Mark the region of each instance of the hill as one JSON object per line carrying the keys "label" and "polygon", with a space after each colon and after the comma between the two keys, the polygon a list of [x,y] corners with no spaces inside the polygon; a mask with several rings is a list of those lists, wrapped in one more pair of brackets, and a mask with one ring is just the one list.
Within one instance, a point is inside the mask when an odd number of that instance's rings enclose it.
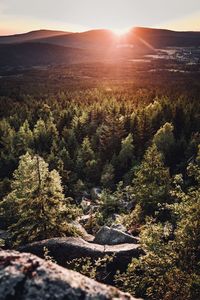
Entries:
{"label": "hill", "polygon": [[118,43],[118,39],[114,33],[112,31],[103,29],[98,29],[100,30],[92,30],[84,32],[78,33],[67,34],[60,36],[60,35],[38,39],[38,42],[43,43],[54,44],[63,46],[67,47],[84,48],[92,48],[101,47],[99,48],[109,47],[113,46]]}
{"label": "hill", "polygon": [[42,44],[34,43],[20,43],[22,44],[6,45],[0,45],[0,67],[17,67],[21,66],[24,67],[28,67],[42,65],[65,64],[76,62],[76,63],[89,60],[90,59],[89,54],[84,51],[85,50],[71,48],[67,48],[55,45]]}
{"label": "hill", "polygon": [[118,36],[109,30],[102,29],[89,31],[78,33],[72,33],[60,31],[42,30],[12,36],[0,37],[0,67],[14,67],[18,66],[27,67],[42,65],[69,64],[91,62],[113,61],[117,62],[120,60],[131,60],[137,58],[143,58],[144,55],[157,53],[159,49],[163,49],[167,47],[200,47],[200,32],[179,32],[161,29],[154,29],[138,27],[132,29],[122,36]]}
{"label": "hill", "polygon": [[32,31],[31,32],[20,34],[5,36],[0,36],[0,44],[6,44],[21,43],[29,41],[32,41],[36,39],[40,39],[49,37],[65,35],[69,34],[70,32],[59,31],[49,30],[43,30],[44,29],[40,30]]}
{"label": "hill", "polygon": [[174,47],[191,47],[200,46],[200,32],[193,32],[189,31],[183,32],[174,31],[162,29],[154,29],[148,28],[136,27],[131,30],[128,34],[126,38],[129,43],[134,43],[135,39],[139,39],[147,43],[148,43],[155,48]]}
{"label": "hill", "polygon": [[144,48],[148,47],[147,43],[154,48],[173,47],[183,47],[200,46],[200,32],[181,32],[173,31],[162,29],[153,29],[147,28],[137,27],[132,29],[121,37],[115,35],[112,31],[103,29],[101,30],[91,30],[86,32],[62,35],[42,38],[38,40],[38,42],[45,43],[60,45],[69,47],[82,48],[94,48],[98,47],[102,48],[113,47],[114,45],[125,44],[129,44],[140,48]]}

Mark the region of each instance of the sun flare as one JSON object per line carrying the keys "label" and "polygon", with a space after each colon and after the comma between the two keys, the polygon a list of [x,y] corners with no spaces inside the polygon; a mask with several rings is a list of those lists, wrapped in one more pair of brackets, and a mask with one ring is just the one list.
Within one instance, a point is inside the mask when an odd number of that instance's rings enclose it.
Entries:
{"label": "sun flare", "polygon": [[123,29],[118,29],[114,28],[112,29],[111,29],[114,34],[120,37],[121,36],[122,36],[128,33],[130,29],[125,28]]}

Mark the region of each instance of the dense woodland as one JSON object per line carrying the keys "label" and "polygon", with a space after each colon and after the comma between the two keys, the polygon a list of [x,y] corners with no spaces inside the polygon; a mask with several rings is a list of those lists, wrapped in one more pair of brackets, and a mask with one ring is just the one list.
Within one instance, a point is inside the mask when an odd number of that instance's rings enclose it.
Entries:
{"label": "dense woodland", "polygon": [[[88,232],[93,233],[104,224],[110,225],[112,215],[117,213],[120,217],[119,222],[125,225],[128,230],[136,235],[140,235],[142,247],[145,253],[141,258],[133,260],[124,274],[116,274],[115,284],[122,289],[145,299],[165,300],[176,299],[200,300],[200,146],[200,88],[191,77],[192,85],[187,87],[185,82],[163,82],[157,89],[155,84],[120,84],[112,83],[75,89],[71,88],[62,88],[54,93],[50,92],[48,87],[44,94],[31,89],[25,93],[17,93],[17,86],[5,94],[1,89],[0,109],[0,227],[11,231],[12,235],[10,246],[14,247],[30,242],[52,237],[78,234],[70,222],[83,213],[79,205],[83,196],[89,193],[92,187],[99,187],[103,190],[99,208],[90,224],[86,225]],[[127,211],[124,203],[132,205],[132,209]]]}

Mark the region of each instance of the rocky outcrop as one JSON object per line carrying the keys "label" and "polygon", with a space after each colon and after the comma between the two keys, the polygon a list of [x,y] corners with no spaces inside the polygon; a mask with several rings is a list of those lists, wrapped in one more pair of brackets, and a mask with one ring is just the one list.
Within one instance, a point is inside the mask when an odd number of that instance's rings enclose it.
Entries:
{"label": "rocky outcrop", "polygon": [[142,253],[138,244],[125,244],[109,246],[105,246],[87,242],[81,238],[68,237],[70,238],[54,238],[36,242],[20,247],[19,250],[23,252],[29,252],[33,254],[37,255],[42,258],[44,254],[43,248],[45,247],[49,250],[51,257],[52,255],[59,264],[64,265],[65,261],[75,259],[73,258],[88,257],[97,258],[106,255],[111,255],[115,254],[119,259],[137,257]]}
{"label": "rocky outcrop", "polygon": [[96,187],[95,187],[93,188],[92,188],[90,192],[91,198],[93,201],[97,201],[96,200],[100,199],[102,191],[100,188]]}
{"label": "rocky outcrop", "polygon": [[77,221],[72,221],[70,224],[76,228],[76,229],[80,234],[84,240],[88,241],[92,241],[94,240],[94,236],[90,234],[88,234],[84,227]]}
{"label": "rocky outcrop", "polygon": [[127,232],[127,230],[125,226],[121,224],[117,224],[113,223],[111,226],[112,229],[116,229],[121,231],[122,232],[128,233]]}
{"label": "rocky outcrop", "polygon": [[104,245],[116,245],[128,243],[133,244],[137,244],[138,242],[138,240],[132,236],[120,230],[114,228],[110,228],[106,226],[103,226],[97,233],[93,242],[97,244]]}
{"label": "rocky outcrop", "polygon": [[6,300],[10,299],[21,300],[44,300],[48,299],[71,300],[85,299],[90,300],[92,299],[99,300],[115,299],[134,300],[134,298],[127,294],[121,292],[115,288],[104,285],[79,274],[79,273],[65,269],[57,265],[39,258],[33,255],[26,253],[21,253],[14,251],[2,251],[0,253],[0,300]]}
{"label": "rocky outcrop", "polygon": [[24,246],[19,249],[20,251],[25,252],[29,252],[43,258],[44,256],[44,246],[49,250],[49,255],[53,257],[59,265],[66,267],[67,266],[67,262],[72,260],[72,259],[84,257],[89,257],[93,259],[96,259],[100,257],[104,257],[106,255],[114,255],[114,260],[110,263],[109,268],[110,277],[108,276],[106,283],[112,283],[113,277],[117,270],[124,271],[126,270],[127,265],[131,262],[132,258],[137,257],[142,253],[141,249],[139,248],[139,244],[126,244],[110,246],[106,246],[90,243],[86,241],[81,238],[54,238],[50,239],[32,243]]}

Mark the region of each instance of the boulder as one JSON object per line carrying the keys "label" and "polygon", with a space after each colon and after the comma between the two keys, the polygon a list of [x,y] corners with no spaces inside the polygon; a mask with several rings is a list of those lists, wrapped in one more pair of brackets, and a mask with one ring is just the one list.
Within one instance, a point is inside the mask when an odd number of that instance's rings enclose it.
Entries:
{"label": "boulder", "polygon": [[80,231],[80,234],[84,240],[88,241],[92,241],[94,240],[94,236],[93,236],[90,234],[88,234],[84,227],[77,221],[72,221],[70,224],[74,226],[79,233]]}
{"label": "boulder", "polygon": [[114,228],[110,228],[106,226],[103,226],[97,233],[93,242],[97,244],[104,245],[116,245],[128,243],[133,244],[137,244],[138,242],[138,240],[132,236],[120,230]]}
{"label": "boulder", "polygon": [[78,273],[70,270],[65,269],[51,262],[43,260],[31,254],[25,253],[21,253],[14,251],[0,251],[0,299],[3,300],[13,299],[18,300],[22,299],[25,300],[52,300],[56,299],[63,300],[72,300],[85,299],[90,300],[94,299],[99,300],[115,299],[134,300],[133,296],[121,292],[115,288],[101,284]]}
{"label": "boulder", "polygon": [[87,242],[81,238],[54,238],[36,242],[29,244],[19,248],[18,250],[22,252],[28,252],[36,255],[42,258],[44,257],[44,246],[49,250],[49,255],[54,258],[59,265],[66,267],[68,262],[76,258],[89,257],[95,260],[106,255],[114,255],[114,260],[110,263],[109,268],[110,276],[107,277],[106,283],[112,283],[113,277],[117,270],[124,272],[126,269],[128,264],[131,262],[132,258],[137,258],[143,253],[138,244],[125,244],[110,246],[105,246]]}
{"label": "boulder", "polygon": [[99,199],[100,199],[102,191],[99,187],[96,187],[92,188],[90,192],[91,198],[94,202],[95,201]]}
{"label": "boulder", "polygon": [[116,229],[122,232],[126,233],[127,231],[126,227],[124,225],[120,224],[112,224],[111,227],[111,229]]}
{"label": "boulder", "polygon": [[91,207],[91,200],[86,199],[82,199],[81,203],[80,204],[80,205],[83,210],[84,214],[88,213],[90,211]]}

